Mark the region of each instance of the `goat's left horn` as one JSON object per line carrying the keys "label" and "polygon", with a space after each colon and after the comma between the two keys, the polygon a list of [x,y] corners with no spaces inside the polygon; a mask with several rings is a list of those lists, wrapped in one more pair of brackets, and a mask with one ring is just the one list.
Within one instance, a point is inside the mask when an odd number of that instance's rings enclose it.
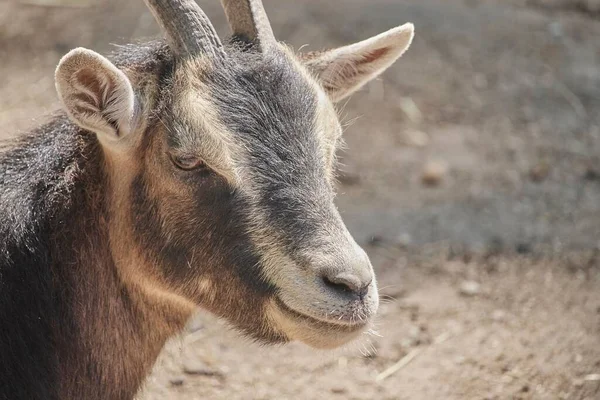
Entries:
{"label": "goat's left horn", "polygon": [[224,50],[221,42],[214,28],[206,15],[194,0],[144,0],[146,4],[151,11],[155,18],[166,34],[172,49],[177,55],[181,56],[205,53],[215,56],[224,56]]}
{"label": "goat's left horn", "polygon": [[234,36],[257,44],[262,52],[264,52],[274,45],[276,41],[269,21],[261,1],[259,0],[221,0],[221,2],[230,25]]}

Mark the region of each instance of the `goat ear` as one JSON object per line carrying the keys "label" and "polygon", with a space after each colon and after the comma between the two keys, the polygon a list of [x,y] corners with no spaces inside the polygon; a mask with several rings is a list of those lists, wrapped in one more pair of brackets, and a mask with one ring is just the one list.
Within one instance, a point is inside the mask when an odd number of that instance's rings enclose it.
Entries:
{"label": "goat ear", "polygon": [[134,94],[131,83],[125,74],[104,57],[90,50],[82,48],[77,48],[66,54],[60,61],[55,73],[55,83],[58,95],[71,120],[83,128],[97,134],[99,140],[113,142],[131,133],[135,105]]}
{"label": "goat ear", "polygon": [[414,35],[414,28],[413,24],[408,23],[368,39],[354,44],[319,53],[300,55],[305,65],[315,74],[330,97],[334,101],[338,101],[352,94],[366,83],[379,75],[390,66],[407,50],[411,43]]}

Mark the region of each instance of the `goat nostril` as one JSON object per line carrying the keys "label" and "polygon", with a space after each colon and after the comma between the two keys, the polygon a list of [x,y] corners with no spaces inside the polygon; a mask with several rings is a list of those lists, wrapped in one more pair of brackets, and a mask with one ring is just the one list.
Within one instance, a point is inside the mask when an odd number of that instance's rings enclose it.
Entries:
{"label": "goat nostril", "polygon": [[338,292],[343,293],[350,293],[354,294],[358,296],[362,299],[368,292],[371,281],[370,279],[367,283],[363,283],[357,276],[351,274],[343,273],[331,277],[327,276],[323,276],[323,280],[325,285]]}
{"label": "goat nostril", "polygon": [[326,276],[324,276],[323,279],[325,285],[337,291],[342,292],[347,292],[352,290],[346,285],[347,284],[335,282]]}
{"label": "goat nostril", "polygon": [[361,300],[368,294],[369,288],[371,284],[372,280],[371,280],[361,288],[360,289],[357,294],[358,294]]}

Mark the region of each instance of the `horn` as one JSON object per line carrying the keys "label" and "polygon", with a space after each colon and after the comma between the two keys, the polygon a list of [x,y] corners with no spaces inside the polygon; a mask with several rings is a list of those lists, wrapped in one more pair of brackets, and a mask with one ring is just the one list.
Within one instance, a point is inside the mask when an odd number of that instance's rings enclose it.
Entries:
{"label": "horn", "polygon": [[170,43],[172,49],[178,56],[192,55],[204,53],[216,56],[224,56],[225,53],[221,42],[214,28],[206,15],[194,0],[144,0],[146,4],[165,33]]}
{"label": "horn", "polygon": [[221,0],[222,5],[234,36],[237,36],[256,43],[263,52],[273,46],[276,42],[271,26],[261,1],[259,0]]}

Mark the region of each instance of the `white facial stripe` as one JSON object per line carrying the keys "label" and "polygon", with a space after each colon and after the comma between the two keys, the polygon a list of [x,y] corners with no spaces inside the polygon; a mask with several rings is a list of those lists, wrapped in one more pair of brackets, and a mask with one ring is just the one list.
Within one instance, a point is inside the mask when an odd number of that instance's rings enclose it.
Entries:
{"label": "white facial stripe", "polygon": [[182,142],[182,146],[193,151],[201,151],[200,155],[208,165],[236,186],[240,182],[235,169],[236,147],[231,141],[232,136],[219,120],[215,109],[206,94],[200,94],[196,88],[187,90],[181,97],[182,99],[174,110],[185,121],[183,126],[192,132],[178,132],[178,137]]}
{"label": "white facial stripe", "polygon": [[[202,155],[207,157],[207,163],[233,183],[238,190],[239,195],[244,197],[249,205],[246,213],[249,217],[249,234],[261,257],[262,265],[261,271],[267,281],[279,288],[293,288],[298,286],[298,275],[300,268],[283,247],[284,239],[272,228],[268,218],[268,211],[259,204],[263,194],[260,187],[251,183],[256,179],[238,162],[249,158],[251,149],[245,148],[241,142],[234,140],[235,136],[221,121],[216,107],[210,97],[211,90],[200,78],[203,73],[209,73],[210,66],[201,60],[189,62],[184,75],[179,82],[183,87],[181,98],[174,110],[185,122],[188,127],[195,130],[188,135],[182,134],[189,139],[189,146],[198,146],[197,132],[201,132],[207,137],[202,142]],[[312,87],[317,98],[317,111],[314,123],[315,134],[319,135],[324,158],[330,157],[335,147],[335,142],[341,131],[334,107],[328,97],[305,68],[295,60],[295,56],[289,55],[290,62],[295,63],[299,72]],[[309,280],[313,277],[305,276],[302,280]],[[303,309],[306,305],[298,304],[298,308]]]}

